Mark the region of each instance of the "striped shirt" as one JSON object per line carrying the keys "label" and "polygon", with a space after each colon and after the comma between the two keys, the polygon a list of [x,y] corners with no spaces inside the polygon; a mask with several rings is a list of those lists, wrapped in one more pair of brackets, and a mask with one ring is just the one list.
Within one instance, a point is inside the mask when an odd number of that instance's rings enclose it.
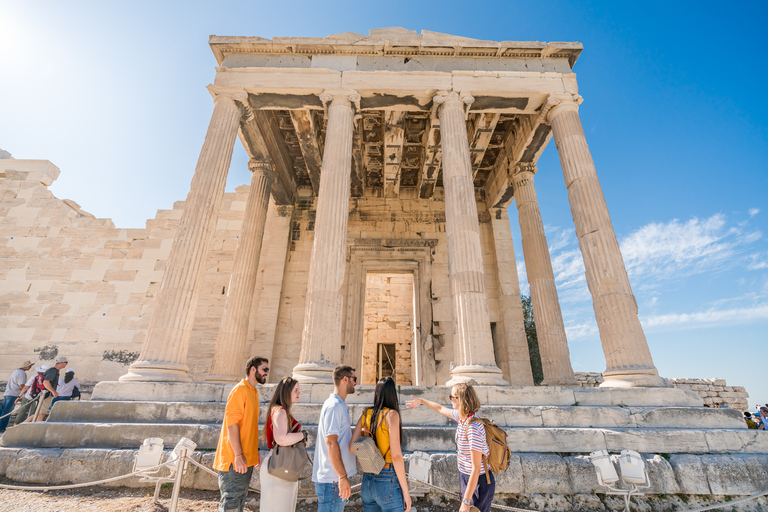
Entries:
{"label": "striped shirt", "polygon": [[[463,422],[460,418],[459,412],[453,409],[452,413],[453,419],[458,422],[455,437],[455,441],[457,445],[457,456],[459,473],[469,474],[472,472],[471,451],[477,451],[486,456],[491,455],[487,444],[485,428],[481,422],[474,422],[470,425],[470,421],[476,414],[469,415]],[[481,464],[480,475],[485,473],[484,464]],[[469,428],[467,433],[468,424]]]}

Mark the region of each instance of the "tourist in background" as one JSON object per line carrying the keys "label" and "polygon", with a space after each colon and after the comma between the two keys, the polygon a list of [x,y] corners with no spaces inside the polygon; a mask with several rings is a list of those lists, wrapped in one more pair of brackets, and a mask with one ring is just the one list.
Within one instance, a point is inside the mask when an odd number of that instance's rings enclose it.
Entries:
{"label": "tourist in background", "polygon": [[253,357],[246,363],[245,370],[246,377],[233,387],[228,397],[213,467],[218,473],[218,483],[221,495],[218,512],[236,511],[242,512],[254,467],[260,464],[258,441],[259,394],[256,385],[265,383],[269,372],[268,359],[261,357]]}
{"label": "tourist in background", "polygon": [[345,401],[348,395],[354,393],[357,380],[354,367],[339,364],[333,371],[334,391],[324,403],[319,418],[312,480],[315,484],[315,490],[318,497],[318,512],[341,512],[350,498],[351,490],[349,478],[357,472],[355,455],[348,449],[351,436],[351,425],[349,409]]}
{"label": "tourist in background", "polygon": [[298,402],[300,395],[300,383],[291,377],[284,377],[275,388],[272,399],[269,405],[264,430],[264,438],[270,451],[262,462],[260,472],[261,495],[260,504],[260,510],[266,512],[291,512],[295,511],[298,494],[299,481],[291,482],[269,474],[268,467],[268,462],[276,445],[283,446],[290,446],[300,442],[306,442],[306,433],[301,431],[301,424],[292,416],[292,405]]}
{"label": "tourist in background", "polygon": [[8,380],[3,397],[2,407],[0,405],[0,433],[4,432],[8,425],[10,417],[16,403],[21,395],[21,391],[27,380],[26,372],[31,368],[33,363],[28,360],[22,363],[17,369],[13,371]]}
{"label": "tourist in background", "polygon": [[747,423],[748,429],[758,429],[758,424],[754,421],[750,412],[745,412],[744,414],[746,425]]}
{"label": "tourist in background", "polygon": [[[49,368],[45,371],[43,383],[45,390],[43,391],[44,395],[41,399],[43,405],[31,411],[31,416],[25,421],[43,421],[50,411],[53,399],[58,396],[57,388],[60,378],[60,370],[67,366],[68,362],[67,358],[63,356],[56,357],[54,366]],[[35,410],[39,410],[39,413],[35,419]]]}
{"label": "tourist in background", "polygon": [[80,388],[80,383],[74,376],[75,374],[74,369],[71,368],[66,370],[64,378],[59,380],[56,390],[58,396],[52,400],[51,407],[59,401],[67,401],[71,400],[73,396],[80,396],[79,390]]}
{"label": "tourist in background", "polygon": [[18,425],[27,420],[30,415],[33,415],[37,405],[36,401],[33,402],[44,388],[43,384],[45,372],[51,367],[48,365],[43,365],[35,368],[37,373],[28,379],[21,391],[21,396],[17,401],[20,405],[15,418],[15,425]]}
{"label": "tourist in background", "polygon": [[768,421],[768,407],[761,407],[760,410],[760,425],[758,426],[758,430],[766,430],[768,429],[768,425],[766,424]]}
{"label": "tourist in background", "polygon": [[405,402],[408,408],[413,409],[423,404],[430,409],[458,422],[455,436],[462,500],[459,512],[469,512],[471,506],[477,507],[481,512],[490,512],[492,500],[495,492],[495,479],[493,473],[488,474],[491,483],[487,483],[485,475],[486,469],[482,461],[483,455],[487,457],[490,453],[486,438],[485,426],[480,422],[471,422],[481,405],[476,393],[470,384],[460,383],[452,386],[450,398],[453,409],[447,408],[437,403],[425,399],[412,397],[411,401]]}
{"label": "tourist in background", "polygon": [[350,451],[354,452],[354,441],[364,433],[371,434],[385,461],[385,466],[378,475],[363,473],[361,493],[364,512],[408,512],[411,507],[411,499],[408,489],[403,456],[401,448],[402,431],[397,390],[394,380],[389,376],[376,383],[373,406],[366,409],[356,426],[350,442]]}

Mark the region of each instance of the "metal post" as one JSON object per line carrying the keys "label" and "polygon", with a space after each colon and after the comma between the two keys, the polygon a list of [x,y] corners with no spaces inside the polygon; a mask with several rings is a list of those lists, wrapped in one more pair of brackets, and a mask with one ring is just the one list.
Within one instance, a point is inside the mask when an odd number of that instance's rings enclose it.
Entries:
{"label": "metal post", "polygon": [[162,482],[162,480],[157,480],[154,495],[154,502],[155,504],[159,504],[159,494]]}
{"label": "metal post", "polygon": [[169,512],[177,512],[178,501],[184,469],[187,450],[185,448],[177,461],[176,472],[173,488],[171,500],[169,507]]}

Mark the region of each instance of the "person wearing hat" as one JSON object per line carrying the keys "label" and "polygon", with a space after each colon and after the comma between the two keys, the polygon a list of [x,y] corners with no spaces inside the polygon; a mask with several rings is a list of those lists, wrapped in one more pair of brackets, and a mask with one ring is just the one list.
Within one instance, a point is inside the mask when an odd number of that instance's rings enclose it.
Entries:
{"label": "person wearing hat", "polygon": [[16,403],[20,402],[20,406],[17,412],[14,425],[17,425],[25,421],[28,417],[32,408],[37,405],[33,400],[38,396],[40,390],[44,389],[42,384],[44,377],[44,373],[51,367],[48,365],[43,365],[35,368],[36,374],[29,378],[20,391],[21,396],[17,398]]}
{"label": "person wearing hat", "polygon": [[[80,383],[74,376],[74,369],[71,368],[66,370],[64,378],[59,380],[56,391],[59,395],[52,400],[51,407],[59,401],[67,401],[71,400],[73,396],[79,396]],[[78,392],[75,394],[75,389]]]}
{"label": "person wearing hat", "polygon": [[0,405],[0,433],[4,432],[7,427],[11,413],[17,400],[21,394],[21,388],[25,385],[27,378],[26,371],[30,369],[33,363],[28,360],[22,363],[17,369],[13,371],[8,380],[3,397],[2,407]]}
{"label": "person wearing hat", "polygon": [[40,413],[31,421],[43,421],[50,410],[53,399],[57,397],[59,392],[55,391],[59,381],[60,372],[68,363],[67,357],[60,356],[56,358],[54,366],[45,371],[43,385],[46,391],[45,397],[43,399],[42,405],[39,409]]}

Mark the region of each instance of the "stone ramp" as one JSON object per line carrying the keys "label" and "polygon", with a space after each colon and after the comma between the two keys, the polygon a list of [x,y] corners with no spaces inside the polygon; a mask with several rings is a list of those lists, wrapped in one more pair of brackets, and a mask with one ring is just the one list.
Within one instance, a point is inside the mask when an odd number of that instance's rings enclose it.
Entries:
{"label": "stone ramp", "polygon": [[[699,407],[624,407],[598,406],[484,405],[479,414],[494,420],[497,424],[510,427],[563,427],[678,428],[682,425],[696,425],[699,429],[716,428],[747,428],[740,412],[732,409],[710,409]],[[57,402],[49,418],[48,422],[89,422],[150,423],[204,423],[217,424],[223,419],[225,403],[150,402],[146,401],[122,402],[88,401]],[[401,413],[404,425],[419,426],[455,426],[454,421],[421,407],[410,411],[401,403]],[[303,426],[316,424],[323,404],[299,403],[293,406],[292,413]],[[350,404],[350,414],[354,422],[360,417],[369,404]],[[268,403],[263,401],[260,408],[260,424],[265,423]]]}

